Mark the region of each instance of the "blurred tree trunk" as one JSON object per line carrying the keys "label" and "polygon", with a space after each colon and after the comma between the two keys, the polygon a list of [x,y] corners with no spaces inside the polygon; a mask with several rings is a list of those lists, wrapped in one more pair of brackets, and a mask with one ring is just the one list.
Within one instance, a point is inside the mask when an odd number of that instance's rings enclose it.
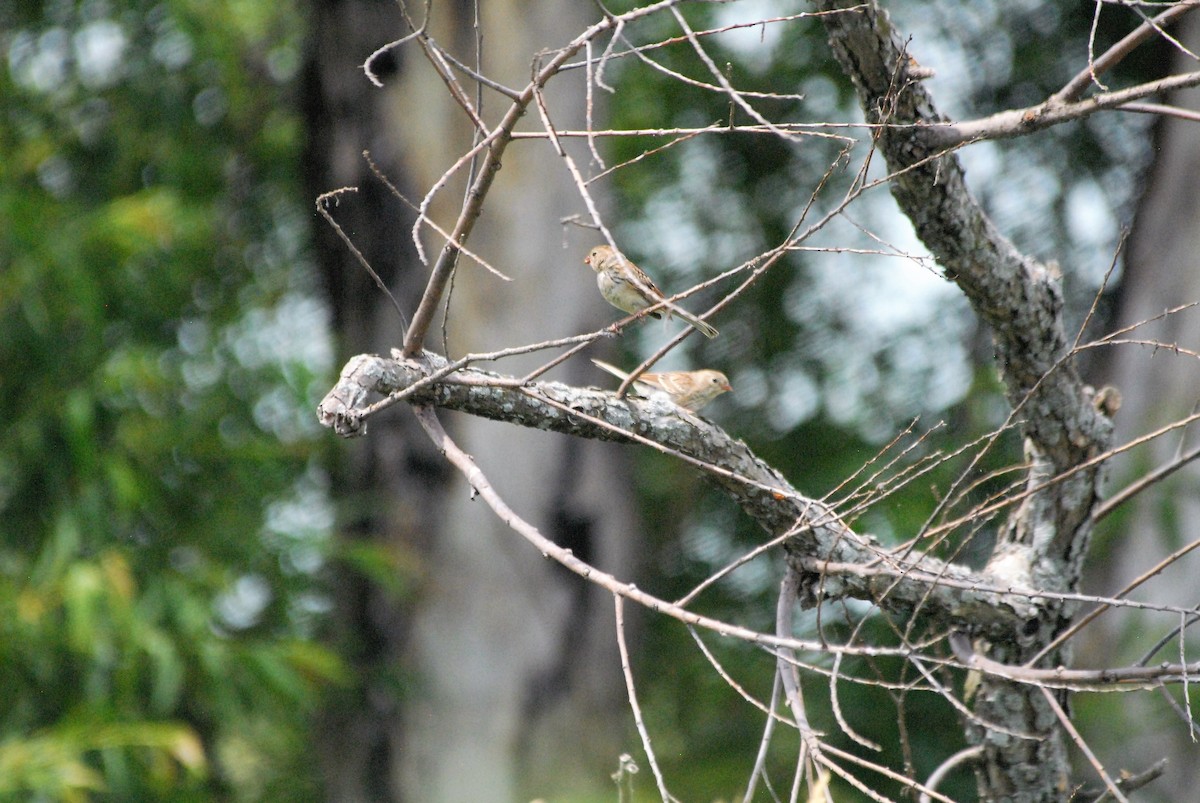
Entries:
{"label": "blurred tree trunk", "polygon": [[[409,571],[412,586],[399,595],[342,562],[335,585],[338,637],[346,641],[360,684],[324,717],[324,762],[330,800],[501,801],[607,786],[618,756],[625,709],[609,598],[539,556],[481,504],[471,502],[465,482],[449,473],[404,405],[371,421],[371,437],[339,444],[334,491],[344,543],[361,541],[384,546],[401,581]],[[401,192],[414,202],[470,144],[470,122],[429,68],[415,41],[374,63],[386,89],[371,86],[359,65],[378,47],[407,33],[396,4],[365,0],[317,1],[312,4],[313,41],[304,89],[309,145],[306,161],[311,195],[355,185],[330,211],[411,314],[427,276],[409,237],[414,216],[369,170],[364,149]],[[559,218],[579,205],[561,162],[546,142],[530,141],[510,147],[486,212],[468,246],[514,279],[505,284],[462,256],[451,300],[453,356],[560,336],[600,324],[605,314],[582,256],[594,238],[562,227]],[[580,556],[622,576],[631,575],[633,523],[630,482],[619,446],[559,437],[547,451],[543,433],[440,413],[455,439],[474,456],[515,508]],[[399,317],[333,231],[317,217],[317,250],[342,354],[383,353],[402,342]],[[524,86],[534,53],[565,41],[588,22],[589,7],[546,0],[483,3],[485,73]],[[430,34],[472,64],[475,33],[471,3],[435,3]],[[547,99],[560,127],[583,128],[582,103],[556,103],[564,91],[582,97],[582,70],[575,79],[558,81]],[[432,215],[448,230],[463,196],[462,174],[441,193]],[[575,361],[556,377],[579,385],[597,380]],[[507,103],[489,90],[483,117],[493,123]],[[504,371],[537,365],[540,354]],[[440,329],[427,346],[442,352]],[[442,241],[425,239],[432,259]]]}
{"label": "blurred tree trunk", "polygon": [[[1200,125],[1165,116],[1158,125],[1155,160],[1132,227],[1113,329],[1148,320],[1188,300],[1200,298],[1200,191]],[[1139,496],[1098,543],[1086,591],[1110,595],[1195,536],[1192,524],[1200,518],[1200,467],[1194,464]],[[1127,344],[1103,352],[1105,380],[1120,389],[1124,402],[1116,418],[1117,445],[1194,413],[1200,400],[1200,363],[1194,358]],[[1125,721],[1103,729],[1124,766],[1135,772],[1166,756],[1171,760],[1165,777],[1146,790],[1161,800],[1194,799],[1194,747],[1185,724],[1177,719],[1158,695],[1122,695]],[[1110,485],[1115,488],[1199,445],[1194,424],[1119,457],[1111,471]],[[1079,653],[1080,666],[1113,665],[1119,644],[1125,661],[1136,660],[1150,645],[1145,633],[1116,632],[1117,620],[1100,619]],[[1194,553],[1140,588],[1133,596],[1163,604],[1195,606],[1195,578],[1200,565]],[[1200,315],[1193,309],[1141,326],[1126,337],[1178,345],[1194,350],[1200,347]],[[1200,17],[1192,14],[1173,32],[1193,53],[1200,44]],[[1200,111],[1200,87],[1176,91],[1167,101],[1172,105]],[[1172,70],[1193,68],[1190,57],[1176,52]],[[1178,642],[1167,651],[1178,658]]]}

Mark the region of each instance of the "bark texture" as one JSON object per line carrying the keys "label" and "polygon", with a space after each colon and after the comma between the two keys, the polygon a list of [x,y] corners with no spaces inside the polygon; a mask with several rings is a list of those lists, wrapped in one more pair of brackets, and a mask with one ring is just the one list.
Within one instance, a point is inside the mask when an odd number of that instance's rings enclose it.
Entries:
{"label": "bark texture", "polygon": [[[943,120],[883,10],[873,1],[853,10],[854,2],[815,2],[821,11],[848,10],[823,17],[835,57],[856,86],[867,122],[880,124],[876,142],[895,177],[890,186],[896,200],[949,279],[957,284],[992,331],[998,365],[1025,436],[1029,495],[1003,527],[991,565],[1027,579],[1034,588],[1075,591],[1091,529],[1089,515],[1099,496],[1100,468],[1086,462],[1105,450],[1111,438],[1111,423],[1094,408],[1091,390],[1080,380],[1070,360],[1062,323],[1059,278],[1046,266],[1019,252],[994,226],[967,190],[962,169],[954,154],[938,154],[927,131]],[[982,721],[999,725],[996,729],[970,725],[968,734],[985,748],[979,777],[980,793],[988,800],[1059,801],[1068,789],[1069,759],[1054,713],[1039,690],[985,678],[974,697],[974,709]],[[1050,616],[990,644],[991,657],[1007,663],[1024,663],[1070,620],[1071,606],[1065,605]],[[1015,738],[1004,731],[1042,735],[1046,738]],[[1050,655],[1051,664],[1062,662],[1060,654]]]}
{"label": "bark texture", "polygon": [[513,378],[471,369],[461,369],[434,383],[427,380],[445,369],[445,360],[431,353],[408,359],[396,353],[390,358],[359,354],[345,366],[340,380],[318,407],[321,421],[348,438],[365,433],[357,414],[374,395],[409,390],[404,402],[466,412],[474,416],[583,438],[649,444],[665,448],[699,468],[769,534],[780,539],[801,579],[801,602],[810,607],[826,600],[845,598],[868,599],[902,620],[917,610],[943,628],[960,628],[1003,641],[1018,633],[1037,633],[1046,617],[1057,614],[1058,608],[1006,573],[977,572],[918,553],[907,559],[882,547],[873,536],[849,529],[827,504],[796,491],[780,473],[718,427],[662,401],[615,397],[611,392],[550,382],[520,384]]}

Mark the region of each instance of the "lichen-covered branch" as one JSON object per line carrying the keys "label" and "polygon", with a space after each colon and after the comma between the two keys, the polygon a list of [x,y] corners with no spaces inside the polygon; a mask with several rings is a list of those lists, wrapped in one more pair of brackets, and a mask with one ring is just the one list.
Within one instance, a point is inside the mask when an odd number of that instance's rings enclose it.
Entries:
{"label": "lichen-covered branch", "polygon": [[[856,85],[869,122],[887,124],[880,131],[878,144],[892,171],[901,172],[892,183],[893,194],[949,278],[957,283],[995,332],[1000,367],[1015,403],[1036,393],[1026,426],[1032,436],[1047,450],[1059,469],[1069,468],[1105,428],[1082,396],[1082,385],[1070,365],[1059,365],[1067,346],[1060,318],[1061,300],[1057,272],[1019,252],[992,224],[966,187],[961,165],[953,154],[919,165],[934,153],[920,128],[943,122],[922,82],[911,75],[912,63],[897,40],[883,10],[872,2],[859,11],[823,16],[836,57]],[[852,4],[826,0],[816,4],[825,9]]]}
{"label": "lichen-covered branch", "polygon": [[[883,10],[872,0],[851,11],[846,0],[815,0],[819,10],[846,9],[845,13],[822,16],[835,56],[856,87],[867,121],[878,125],[877,145],[896,177],[891,185],[894,197],[949,279],[955,282],[993,332],[998,367],[1025,438],[1028,465],[1027,496],[1002,527],[990,566],[1041,589],[1073,590],[1077,586],[1099,492],[1102,467],[1085,463],[1108,448],[1112,423],[1093,405],[1093,394],[1074,371],[1061,316],[1062,301],[1058,271],[1023,254],[997,230],[967,189],[962,168],[954,153],[942,153],[930,131],[946,122],[921,81],[922,75]],[[1069,758],[1052,710],[1036,689],[987,679],[976,696],[976,710],[984,721],[1001,723],[1011,730],[1047,734],[1045,741],[1014,740],[1001,733],[977,727],[967,729],[986,748],[979,777],[981,794],[988,799],[1059,800],[1069,773]],[[1048,643],[1069,621],[1072,606],[1063,603],[1057,615],[990,645],[999,661],[1018,664],[1036,653],[1029,647]],[[1047,481],[1071,471],[1061,483]]]}
{"label": "lichen-covered branch", "polygon": [[920,609],[936,629],[967,628],[997,637],[1035,630],[1055,606],[1028,587],[1014,586],[1009,578],[975,571],[915,552],[902,558],[883,547],[873,536],[852,531],[829,505],[799,493],[781,474],[721,428],[659,399],[617,398],[612,392],[551,382],[521,383],[514,378],[470,368],[457,370],[435,382],[426,381],[448,365],[441,356],[426,351],[413,358],[358,355],[347,363],[338,382],[317,408],[320,421],[347,438],[365,433],[363,413],[372,398],[407,391],[406,402],[460,411],[490,419],[579,437],[649,444],[696,465],[772,537],[781,537],[789,561],[801,578],[801,601],[810,606],[824,600],[847,597],[873,601],[886,611],[904,619]]}
{"label": "lichen-covered branch", "polygon": [[[1018,251],[993,225],[966,187],[961,165],[951,152],[936,158],[924,130],[943,121],[881,7],[870,2],[857,10],[823,17],[835,55],[857,87],[868,121],[880,124],[878,146],[897,176],[891,185],[894,196],[950,280],[955,281],[993,331],[997,362],[1027,439],[1033,484],[1071,469],[1107,448],[1111,424],[1092,404],[1090,389],[1080,380],[1070,360],[1061,315],[1062,300],[1057,271]],[[1029,548],[1032,573],[1069,589],[1076,583],[1099,478],[1099,469],[1079,473],[1046,493],[1035,494],[1011,520],[1000,541]],[[817,2],[822,11],[851,5],[837,0]]]}

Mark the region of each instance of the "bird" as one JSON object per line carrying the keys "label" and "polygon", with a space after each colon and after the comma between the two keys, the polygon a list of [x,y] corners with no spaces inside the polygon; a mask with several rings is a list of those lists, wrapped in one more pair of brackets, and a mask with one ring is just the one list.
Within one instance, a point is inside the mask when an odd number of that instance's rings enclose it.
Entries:
{"label": "bird", "polygon": [[[627,313],[632,314],[664,301],[664,295],[653,282],[638,266],[608,245],[600,245],[593,247],[583,261],[596,272],[598,285],[602,295],[611,305]],[[668,303],[668,308],[650,313],[651,317],[660,318],[665,314],[669,317],[674,313],[708,338],[715,338],[719,331],[687,311]]]}
{"label": "bird", "polygon": [[[692,371],[677,371],[641,374],[632,384],[640,395],[647,396],[655,392],[662,392],[676,405],[692,412],[697,412],[722,393],[733,390],[723,372],[707,369]],[[630,377],[628,373],[610,364],[593,358],[592,362],[599,368],[624,380]]]}

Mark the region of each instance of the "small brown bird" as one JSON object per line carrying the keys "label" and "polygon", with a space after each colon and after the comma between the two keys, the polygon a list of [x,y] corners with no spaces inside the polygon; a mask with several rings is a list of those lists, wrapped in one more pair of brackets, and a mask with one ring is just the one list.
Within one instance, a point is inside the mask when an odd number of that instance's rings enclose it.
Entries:
{"label": "small brown bird", "polygon": [[[694,371],[677,371],[658,373],[644,373],[632,384],[639,395],[648,396],[655,392],[663,392],[676,405],[693,412],[698,411],[722,393],[733,390],[723,372],[705,369]],[[592,362],[600,368],[624,380],[629,374],[610,364],[593,358]]]}
{"label": "small brown bird", "polygon": [[[597,283],[604,299],[619,310],[632,314],[665,300],[663,294],[653,282],[638,266],[608,245],[600,245],[592,248],[583,261],[597,273]],[[661,318],[664,313],[669,317],[675,313],[708,338],[715,338],[719,331],[681,308],[671,305],[663,310],[651,313],[652,317]]]}

